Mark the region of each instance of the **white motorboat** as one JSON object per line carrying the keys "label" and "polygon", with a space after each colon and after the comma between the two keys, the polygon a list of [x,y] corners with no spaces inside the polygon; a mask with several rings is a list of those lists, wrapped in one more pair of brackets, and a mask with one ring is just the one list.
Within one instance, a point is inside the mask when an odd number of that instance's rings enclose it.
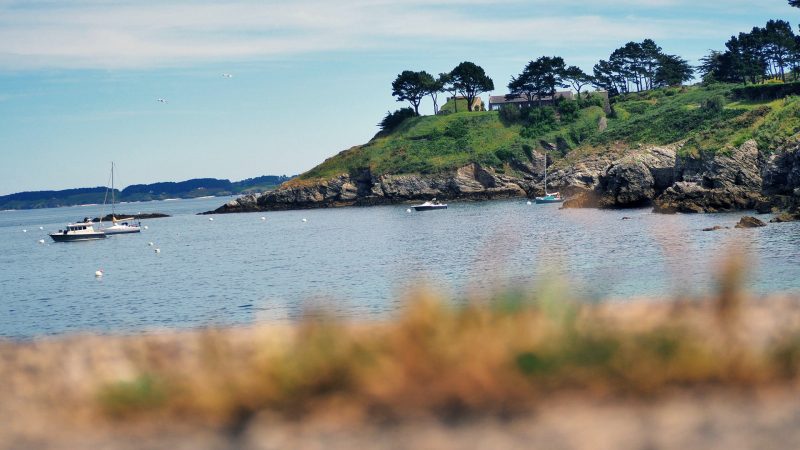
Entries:
{"label": "white motorboat", "polygon": [[422,204],[411,206],[417,211],[424,211],[442,209],[447,209],[447,204],[442,203],[438,201],[435,198],[430,201],[427,201]]}
{"label": "white motorboat", "polygon": [[93,223],[87,221],[82,223],[68,224],[66,228],[57,232],[51,233],[49,235],[55,242],[66,242],[102,239],[106,238],[106,233],[101,230],[95,230]]}

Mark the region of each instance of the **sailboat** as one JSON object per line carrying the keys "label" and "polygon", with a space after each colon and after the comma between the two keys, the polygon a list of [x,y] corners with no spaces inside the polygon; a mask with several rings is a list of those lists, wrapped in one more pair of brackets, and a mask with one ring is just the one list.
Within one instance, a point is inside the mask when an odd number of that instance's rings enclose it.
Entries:
{"label": "sailboat", "polygon": [[116,218],[115,211],[115,204],[114,171],[114,164],[112,161],[111,166],[111,210],[112,208],[111,219],[112,222],[111,226],[105,227],[101,226],[101,230],[107,235],[137,233],[141,232],[141,225],[139,221],[132,217],[126,218]]}
{"label": "sailboat", "polygon": [[559,203],[563,202],[563,198],[561,196],[559,192],[549,193],[547,191],[547,157],[545,154],[544,173],[544,196],[540,197],[535,197],[535,203],[540,204],[555,203]]}

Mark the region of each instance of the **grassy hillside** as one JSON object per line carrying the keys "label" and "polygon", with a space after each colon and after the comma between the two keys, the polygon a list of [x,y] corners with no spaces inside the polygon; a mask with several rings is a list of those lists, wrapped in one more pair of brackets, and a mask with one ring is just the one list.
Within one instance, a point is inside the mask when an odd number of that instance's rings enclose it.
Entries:
{"label": "grassy hillside", "polygon": [[[800,98],[792,97],[760,102],[736,100],[732,93],[736,85],[719,84],[707,87],[666,88],[626,95],[615,99],[608,114],[597,100],[576,111],[568,106],[509,117],[498,112],[461,112],[442,115],[411,118],[389,133],[380,133],[368,143],[342,152],[300,176],[300,181],[328,178],[369,167],[375,173],[431,173],[452,169],[474,162],[493,167],[499,171],[510,170],[507,164],[512,158],[528,159],[532,150],[542,151],[547,145],[551,157],[559,159],[570,153],[577,155],[586,152],[602,152],[621,147],[634,147],[640,144],[666,144],[686,140],[684,152],[691,153],[724,151],[755,137],[762,149],[774,149],[796,137],[800,129]],[[605,121],[605,130],[599,125]]]}

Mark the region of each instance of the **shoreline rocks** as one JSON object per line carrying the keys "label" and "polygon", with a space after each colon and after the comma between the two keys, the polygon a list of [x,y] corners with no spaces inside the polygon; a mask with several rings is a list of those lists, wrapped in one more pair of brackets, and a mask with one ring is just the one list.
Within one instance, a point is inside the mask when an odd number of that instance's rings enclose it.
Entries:
{"label": "shoreline rocks", "polygon": [[[578,157],[568,155],[570,165],[548,171],[548,186],[565,196],[564,208],[607,208],[622,209],[652,205],[657,213],[703,213],[757,209],[760,213],[786,211],[794,217],[800,217],[800,143],[795,143],[771,155],[759,151],[756,141],[750,140],[733,149],[696,155],[680,155],[681,143]],[[506,168],[513,175],[474,163],[446,172],[431,174],[373,174],[368,168],[320,181],[293,180],[270,192],[242,196],[204,214],[210,214],[392,204],[428,200],[434,197],[443,200],[485,200],[526,197],[531,198],[542,193],[545,155],[534,153],[529,161],[511,160]]]}
{"label": "shoreline rocks", "polygon": [[240,197],[227,203],[216,210],[207,212],[203,214],[301,209],[348,206],[366,206],[428,200],[434,197],[444,200],[483,200],[526,197],[536,192],[536,181],[532,179],[517,178],[498,173],[490,168],[485,168],[478,164],[469,164],[451,172],[436,174],[387,174],[375,176],[367,168],[354,175],[343,175],[325,181],[305,184],[301,181],[288,183],[271,192]]}
{"label": "shoreline rocks", "polygon": [[766,223],[754,217],[750,216],[743,216],[740,220],[736,225],[735,228],[739,229],[746,228],[754,228],[765,227]]}

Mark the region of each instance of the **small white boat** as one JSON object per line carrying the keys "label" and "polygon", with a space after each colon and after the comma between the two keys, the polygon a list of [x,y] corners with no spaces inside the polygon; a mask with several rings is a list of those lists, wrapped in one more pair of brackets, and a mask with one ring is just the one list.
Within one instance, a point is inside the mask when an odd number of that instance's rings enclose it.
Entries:
{"label": "small white boat", "polygon": [[111,208],[112,212],[111,217],[111,226],[105,226],[101,224],[100,229],[107,235],[137,233],[141,232],[141,225],[139,221],[132,217],[128,218],[117,219],[115,215],[115,207],[116,201],[115,197],[114,176],[114,162],[112,162],[111,169]]}
{"label": "small white boat", "polygon": [[549,193],[547,191],[547,159],[545,156],[544,181],[544,196],[540,197],[535,197],[535,203],[539,204],[560,203],[564,201],[559,192]]}
{"label": "small white boat", "polygon": [[442,209],[447,209],[448,204],[444,204],[438,201],[435,198],[430,201],[427,201],[422,204],[411,206],[417,211],[422,211]]}
{"label": "small white boat", "polygon": [[137,233],[141,232],[141,226],[139,222],[134,222],[134,218],[117,219],[112,217],[112,225],[107,227],[101,228],[103,232],[108,235],[121,234],[133,233]]}
{"label": "small white boat", "polygon": [[535,197],[535,202],[538,204],[555,203],[559,203],[563,202],[563,198],[561,197],[560,193],[556,192],[554,193],[545,193],[545,195],[541,197]]}
{"label": "small white boat", "polygon": [[57,232],[48,234],[55,242],[66,242],[102,239],[106,238],[106,234],[102,231],[95,229],[93,223],[89,222],[84,222],[82,223],[68,224],[66,228]]}

